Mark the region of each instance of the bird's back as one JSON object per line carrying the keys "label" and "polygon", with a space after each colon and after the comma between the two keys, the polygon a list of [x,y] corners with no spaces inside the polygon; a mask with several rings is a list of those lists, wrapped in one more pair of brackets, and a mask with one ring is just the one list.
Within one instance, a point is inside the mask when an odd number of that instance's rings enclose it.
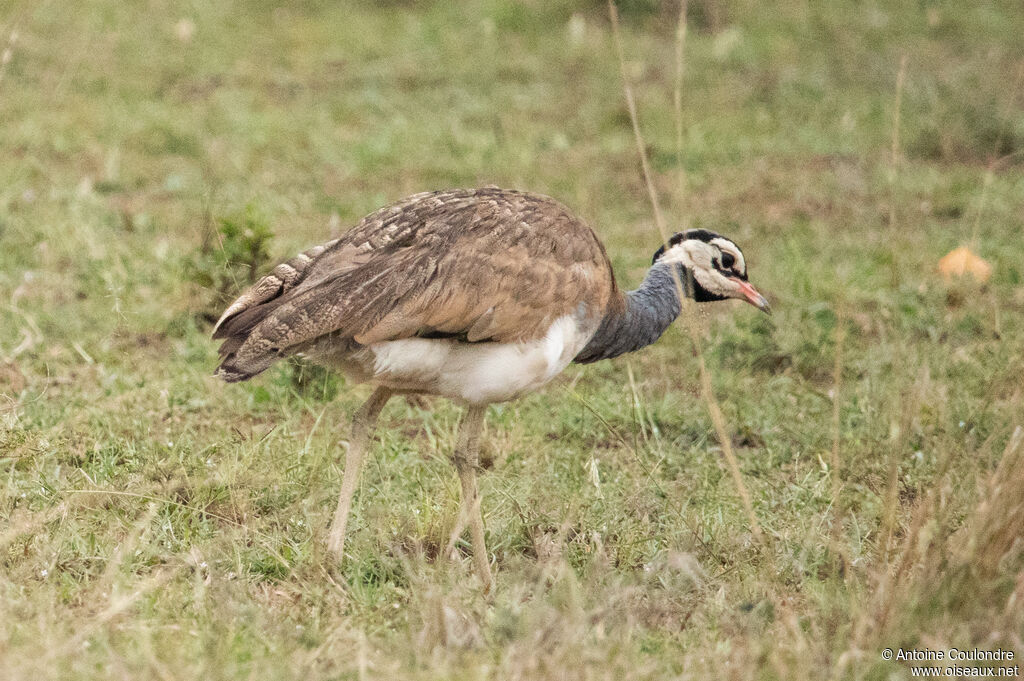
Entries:
{"label": "bird's back", "polygon": [[560,203],[546,196],[494,188],[419,193],[372,213],[340,238],[313,248],[280,265],[237,299],[224,313],[213,335],[222,338],[220,376],[229,381],[244,380],[262,371],[280,357],[328,342],[355,347],[408,338],[453,338],[466,343],[494,342],[507,343],[526,342],[544,337],[554,321],[568,316],[593,322],[620,299],[605,250],[591,229]]}

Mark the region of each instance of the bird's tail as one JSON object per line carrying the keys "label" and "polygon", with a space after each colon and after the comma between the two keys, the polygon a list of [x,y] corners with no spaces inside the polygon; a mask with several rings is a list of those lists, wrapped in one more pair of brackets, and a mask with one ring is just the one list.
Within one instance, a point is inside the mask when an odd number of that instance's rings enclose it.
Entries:
{"label": "bird's tail", "polygon": [[336,239],[312,248],[279,265],[236,299],[225,311],[214,327],[213,339],[224,339],[218,353],[222,359],[214,375],[228,382],[236,382],[249,379],[265,370],[278,359],[285,355],[282,335],[287,335],[274,323],[271,328],[257,328],[296,293],[310,266],[324,251],[336,243]]}
{"label": "bird's tail", "polygon": [[214,376],[228,383],[232,383],[244,381],[249,379],[256,375],[256,374],[246,372],[241,370],[227,361],[223,361],[218,367]]}
{"label": "bird's tail", "polygon": [[221,361],[214,375],[229,383],[247,380],[263,372],[283,355],[279,347],[275,347],[272,341],[263,337],[257,328],[261,322],[268,318],[278,306],[275,300],[246,310],[218,329],[217,337],[225,338],[219,350]]}

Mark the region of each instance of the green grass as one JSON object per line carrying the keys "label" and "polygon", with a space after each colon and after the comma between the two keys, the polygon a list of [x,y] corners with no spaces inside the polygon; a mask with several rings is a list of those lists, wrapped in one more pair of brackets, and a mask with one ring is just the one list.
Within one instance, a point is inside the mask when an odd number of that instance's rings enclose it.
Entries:
{"label": "green grass", "polygon": [[[225,386],[210,377],[217,359],[207,316],[263,267],[342,231],[372,209],[414,191],[491,183],[552,194],[586,218],[604,239],[622,283],[637,284],[657,243],[628,118],[606,10],[601,2],[333,3],[33,3],[0,5],[0,52],[16,30],[0,80],[0,666],[3,678],[402,679],[738,679],[910,678],[908,666],[879,657],[887,648],[1004,648],[1024,655],[1024,455],[1007,444],[1024,418],[1024,86],[1020,82],[1024,12],[1018,2],[821,3],[690,0],[683,97],[684,149],[677,156],[673,112],[675,8],[641,0],[623,4],[624,44],[657,183],[672,224],[713,228],[742,244],[753,280],[774,302],[771,319],[737,303],[704,307],[697,320],[715,387],[764,538],[754,538],[699,391],[697,360],[685,329],[672,328],[656,346],[616,361],[570,369],[544,392],[490,410],[484,441],[483,510],[497,577],[493,602],[481,598],[469,562],[438,558],[456,514],[459,488],[449,457],[460,410],[442,400],[389,405],[361,483],[342,570],[334,570],[321,547],[340,483],[340,441],[368,389],[286,363],[247,384]],[[987,286],[941,280],[938,258],[966,242],[994,266]],[[891,155],[897,72],[907,56],[895,173]],[[831,465],[836,399],[840,468]],[[183,18],[195,24],[190,41],[176,37]]]}

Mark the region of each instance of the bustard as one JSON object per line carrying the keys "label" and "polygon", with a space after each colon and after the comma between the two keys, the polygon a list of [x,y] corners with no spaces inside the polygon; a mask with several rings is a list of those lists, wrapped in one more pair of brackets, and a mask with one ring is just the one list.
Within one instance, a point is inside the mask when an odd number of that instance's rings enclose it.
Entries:
{"label": "bustard", "polygon": [[418,193],[368,215],[342,237],[314,247],[277,266],[229,306],[215,326],[213,337],[223,339],[217,375],[228,383],[250,379],[284,356],[299,354],[376,386],[367,402],[355,413],[338,504],[329,532],[328,550],[340,560],[354,491],[378,415],[393,394],[429,394],[443,396],[467,405],[453,458],[461,481],[462,502],[455,534],[469,525],[475,567],[486,590],[491,586],[476,476],[480,432],[488,404],[510,400],[544,386],[571,362],[588,363],[619,356],[655,342],[682,310],[674,268],[687,295],[700,302],[738,298],[768,312],[768,303],[747,280],[746,264],[737,244],[701,228],[676,234],[654,254],[651,268],[638,289],[624,293],[617,286],[607,254],[594,232],[560,203],[543,195],[493,188]]}

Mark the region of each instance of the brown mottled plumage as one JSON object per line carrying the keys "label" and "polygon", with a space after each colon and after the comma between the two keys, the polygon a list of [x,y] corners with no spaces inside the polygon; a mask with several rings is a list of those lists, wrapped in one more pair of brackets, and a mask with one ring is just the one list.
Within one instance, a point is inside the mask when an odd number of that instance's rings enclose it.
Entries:
{"label": "brown mottled plumage", "polygon": [[653,343],[680,313],[680,286],[697,301],[742,298],[767,312],[767,302],[747,281],[745,260],[734,242],[704,229],[675,234],[656,254],[642,286],[625,294],[618,289],[605,250],[592,230],[553,198],[494,188],[419,193],[373,213],[340,238],[315,247],[278,266],[230,305],[216,326],[213,337],[223,339],[218,376],[231,383],[257,375],[282,356],[301,353],[377,387],[354,417],[338,505],[331,525],[328,548],[339,560],[342,556],[346,524],[362,463],[378,414],[394,393],[424,393],[446,396],[468,405],[453,457],[462,487],[462,510],[448,543],[449,554],[464,529],[470,527],[476,571],[487,589],[491,582],[476,480],[479,436],[487,404],[514,398],[543,386],[573,361],[587,363],[618,356]]}
{"label": "brown mottled plumage", "polygon": [[419,336],[458,336],[470,341],[518,342],[543,337],[554,319],[579,312],[596,318],[604,314],[609,301],[622,304],[607,255],[591,229],[556,201],[546,196],[492,188],[420,193],[368,215],[341,238],[313,248],[280,265],[230,305],[217,325],[213,338],[222,338],[220,376],[229,381],[244,380],[262,371],[279,357],[305,350],[325,336],[338,345],[354,341],[360,345]]}

